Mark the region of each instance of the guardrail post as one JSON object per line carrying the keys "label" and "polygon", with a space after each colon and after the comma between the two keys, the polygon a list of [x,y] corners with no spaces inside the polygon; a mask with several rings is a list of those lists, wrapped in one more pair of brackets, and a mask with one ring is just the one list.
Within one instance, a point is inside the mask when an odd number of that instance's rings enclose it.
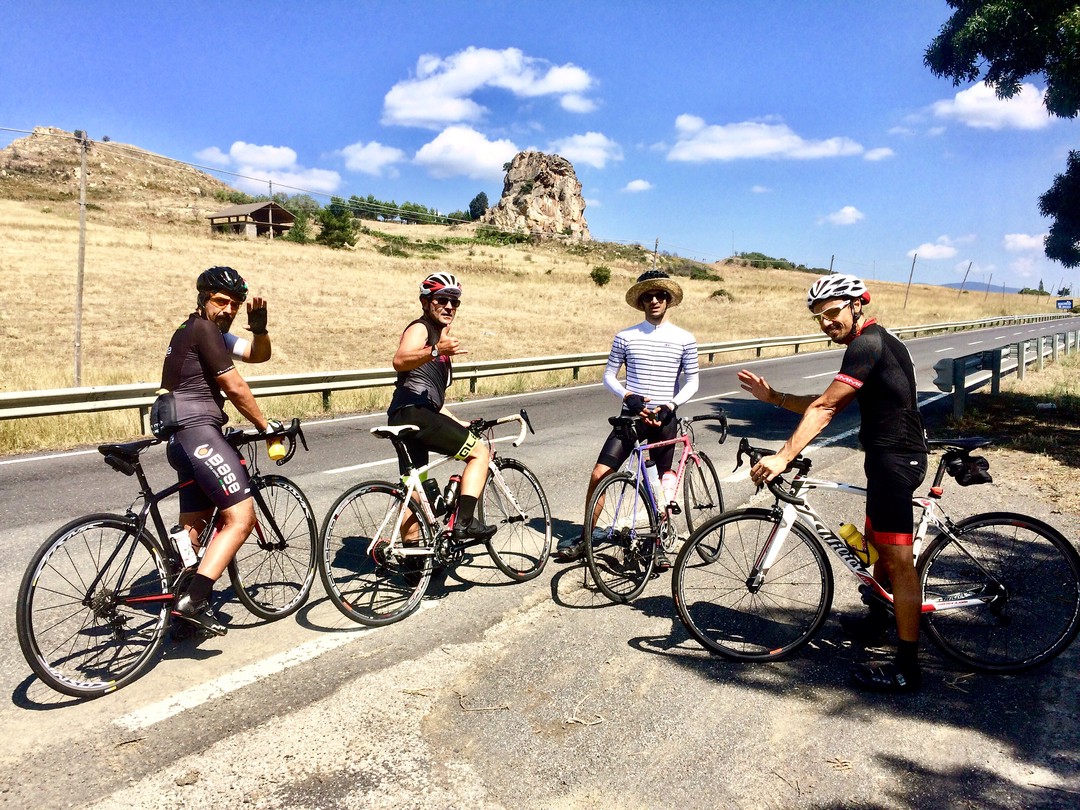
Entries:
{"label": "guardrail post", "polygon": [[1002,356],[1003,350],[1000,348],[994,350],[990,353],[991,383],[991,393],[994,395],[1000,394]]}
{"label": "guardrail post", "polygon": [[799,354],[800,344],[796,343],[794,346],[794,354]]}
{"label": "guardrail post", "polygon": [[[579,373],[580,367],[575,366],[572,370],[572,379],[576,381],[579,377]],[[711,354],[710,356],[710,362],[711,360]]]}
{"label": "guardrail post", "polygon": [[1036,368],[1038,371],[1042,371],[1044,367],[1044,336],[1039,336],[1036,340]]}
{"label": "guardrail post", "polygon": [[151,406],[139,406],[140,415],[141,431],[143,435],[151,435],[150,421]]}
{"label": "guardrail post", "polygon": [[329,412],[331,408],[331,390],[324,390],[321,392],[322,406],[324,412]]}
{"label": "guardrail post", "polygon": [[1051,348],[1051,359],[1053,363],[1057,363],[1059,358],[1058,341],[1059,334],[1055,334],[1051,336],[1052,345]]}
{"label": "guardrail post", "polygon": [[1022,381],[1025,377],[1026,369],[1026,355],[1027,341],[1021,341],[1016,344],[1017,372],[1017,378]]}
{"label": "guardrail post", "polygon": [[477,378],[475,376],[470,379],[470,393],[475,393],[476,387]]}
{"label": "guardrail post", "polygon": [[966,358],[959,358],[954,360],[953,365],[953,416],[955,420],[959,420],[963,417],[966,401],[966,381],[967,367],[965,362]]}

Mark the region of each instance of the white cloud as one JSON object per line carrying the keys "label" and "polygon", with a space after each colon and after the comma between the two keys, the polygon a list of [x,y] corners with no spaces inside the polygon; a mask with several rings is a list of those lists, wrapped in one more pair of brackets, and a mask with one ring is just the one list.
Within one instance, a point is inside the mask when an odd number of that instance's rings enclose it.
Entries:
{"label": "white cloud", "polygon": [[643,179],[636,179],[629,182],[621,191],[632,193],[637,193],[650,190],[654,187],[652,183]]}
{"label": "white cloud", "polygon": [[623,159],[623,153],[618,144],[601,133],[591,131],[584,134],[576,135],[551,142],[549,149],[565,158],[575,165],[582,163],[602,170],[608,161],[619,161]]}
{"label": "white cloud", "polygon": [[423,167],[434,177],[441,179],[457,176],[463,176],[479,180],[500,180],[504,177],[503,165],[512,159],[519,150],[510,140],[491,141],[471,127],[457,125],[448,127],[430,142],[419,149],[413,159],[415,163]]}
{"label": "white cloud", "polygon": [[1010,252],[1014,252],[1043,251],[1045,239],[1049,234],[1028,235],[1030,234],[1006,234],[1003,238],[1002,245],[1004,249]]}
{"label": "white cloud", "polygon": [[846,137],[835,137],[823,140],[807,140],[796,134],[786,124],[750,121],[724,125],[708,125],[700,117],[684,114],[676,118],[677,141],[668,154],[668,160],[689,162],[720,161],[761,158],[784,159],[814,159],[862,154],[865,150],[860,144]]}
{"label": "white cloud", "polygon": [[289,147],[261,146],[240,141],[236,141],[231,146],[229,152],[230,157],[235,164],[269,170],[282,169],[288,169],[296,165],[297,153]]}
{"label": "white cloud", "polygon": [[823,217],[820,222],[841,226],[845,226],[854,224],[864,219],[865,215],[853,206],[845,206],[840,209]]}
{"label": "white cloud", "polygon": [[895,154],[891,148],[885,147],[870,149],[863,155],[864,159],[868,161],[880,161],[894,156]]}
{"label": "white cloud", "polygon": [[587,208],[596,208],[603,207],[601,203],[598,199],[590,198],[584,198],[584,201]]}
{"label": "white cloud", "polygon": [[943,234],[933,243],[924,243],[912,250],[908,251],[906,255],[910,258],[918,257],[924,259],[946,259],[954,257],[958,252],[953,241],[970,241],[970,237],[963,237],[959,240],[953,240]]}
{"label": "white cloud", "polygon": [[458,123],[477,122],[488,110],[470,97],[484,88],[503,89],[522,99],[551,95],[559,97],[562,108],[571,112],[589,112],[596,106],[584,95],[594,84],[592,77],[584,70],[572,64],[553,65],[545,60],[527,56],[518,48],[499,50],[470,47],[444,58],[430,53],[418,58],[415,77],[397,83],[385,95],[382,123],[432,128]]}
{"label": "white cloud", "polygon": [[762,194],[771,193],[772,189],[768,187],[760,185],[754,185],[751,189],[752,193],[757,194]]}
{"label": "white cloud", "polygon": [[1009,268],[1013,273],[1025,279],[1032,279],[1036,277],[1038,273],[1034,259],[1027,257],[1019,257],[1010,263]]}
{"label": "white cloud", "polygon": [[394,177],[393,164],[406,160],[407,156],[402,150],[373,141],[366,144],[359,142],[344,147],[341,151],[348,169],[374,176],[381,176],[386,168]]}
{"label": "white cloud", "polygon": [[212,146],[195,153],[195,157],[198,161],[215,165],[226,166],[230,164],[230,158],[217,147]]}
{"label": "white cloud", "polygon": [[1025,82],[1016,96],[1007,100],[999,99],[992,88],[982,82],[958,93],[953,99],[941,100],[932,105],[933,114],[940,118],[952,119],[971,127],[997,130],[1009,128],[1030,130],[1046,128],[1051,122],[1051,117],[1043,105],[1045,92]]}

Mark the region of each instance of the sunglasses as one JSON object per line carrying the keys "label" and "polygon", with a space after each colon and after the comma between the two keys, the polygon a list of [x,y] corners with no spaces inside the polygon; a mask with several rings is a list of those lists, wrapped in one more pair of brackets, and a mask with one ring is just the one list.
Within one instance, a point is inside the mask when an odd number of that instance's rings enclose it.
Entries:
{"label": "sunglasses", "polygon": [[213,295],[208,299],[208,303],[212,303],[216,306],[222,309],[238,309],[242,303],[228,296],[220,295]]}
{"label": "sunglasses", "polygon": [[461,303],[460,299],[442,296],[433,298],[434,303],[441,307],[453,306],[455,309],[460,307]]}
{"label": "sunglasses", "polygon": [[833,322],[837,321],[844,310],[851,305],[852,301],[847,303],[829,308],[820,313],[812,314],[811,317],[820,325],[824,319]]}
{"label": "sunglasses", "polygon": [[638,302],[649,303],[655,300],[656,301],[666,302],[670,301],[670,296],[667,292],[661,291],[652,291],[641,294]]}

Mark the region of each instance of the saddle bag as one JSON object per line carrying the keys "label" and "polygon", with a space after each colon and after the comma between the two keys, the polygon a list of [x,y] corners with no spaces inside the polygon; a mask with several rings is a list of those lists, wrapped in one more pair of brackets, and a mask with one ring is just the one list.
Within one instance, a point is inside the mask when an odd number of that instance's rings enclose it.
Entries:
{"label": "saddle bag", "polygon": [[957,481],[960,486],[966,486],[990,483],[994,480],[989,472],[989,463],[984,457],[967,455],[949,460],[946,465],[946,472]]}
{"label": "saddle bag", "polygon": [[176,405],[173,393],[162,389],[152,405],[150,415],[150,429],[155,438],[165,440],[180,428],[177,418]]}

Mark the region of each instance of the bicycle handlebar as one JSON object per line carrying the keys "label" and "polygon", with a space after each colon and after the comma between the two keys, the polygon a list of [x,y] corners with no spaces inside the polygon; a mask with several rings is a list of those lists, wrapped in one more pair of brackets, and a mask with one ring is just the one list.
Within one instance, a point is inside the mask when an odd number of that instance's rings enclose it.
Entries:
{"label": "bicycle handlebar", "polygon": [[[679,417],[679,421],[685,431],[692,434],[692,430],[689,426],[695,423],[705,421],[716,421],[720,423],[721,433],[717,443],[724,444],[728,435],[728,421],[725,413],[693,416],[688,418]],[[620,428],[627,431],[631,429],[636,430],[637,425],[645,421],[640,415],[619,415],[608,418],[609,424],[616,428]],[[636,432],[632,435],[637,436]]]}
{"label": "bicycle handlebar", "polygon": [[[812,464],[810,459],[800,454],[788,466],[781,475],[764,484],[778,500],[795,505],[803,505],[805,500],[791,493],[791,484],[783,479],[782,475],[793,470],[800,476],[806,476],[810,471]],[[741,467],[744,455],[749,456],[751,465],[757,464],[764,457],[775,455],[775,451],[766,448],[752,447],[744,436],[740,441],[737,456],[736,470]]]}
{"label": "bicycle handlebar", "polygon": [[524,440],[527,432],[536,434],[526,410],[522,408],[517,414],[501,417],[494,420],[477,419],[470,423],[469,428],[474,434],[479,435],[499,425],[515,422],[520,422],[520,430],[517,437],[513,440],[512,445],[517,448]]}
{"label": "bicycle handlebar", "polygon": [[236,448],[256,441],[278,437],[282,437],[289,442],[285,456],[275,461],[276,465],[281,466],[288,462],[295,454],[298,438],[305,451],[309,450],[299,419],[294,417],[289,425],[278,431],[268,431],[231,429],[225,433],[226,439]]}

